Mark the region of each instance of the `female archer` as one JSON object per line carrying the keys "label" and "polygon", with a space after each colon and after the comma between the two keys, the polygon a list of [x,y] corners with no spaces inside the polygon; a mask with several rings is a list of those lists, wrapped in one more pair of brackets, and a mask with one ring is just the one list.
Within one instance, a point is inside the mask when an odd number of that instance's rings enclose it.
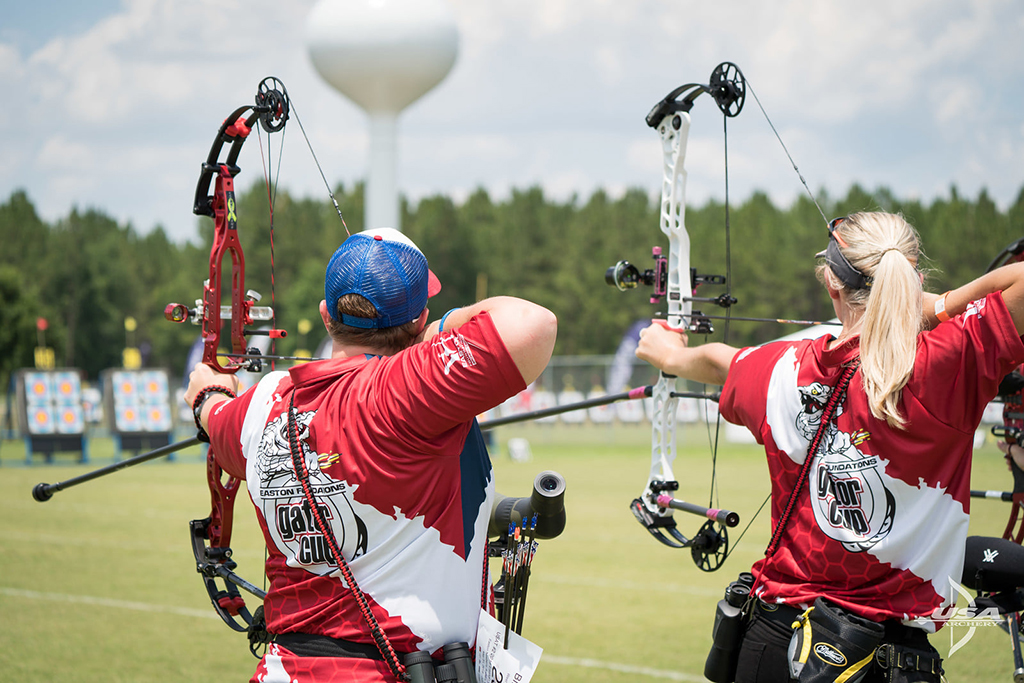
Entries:
{"label": "female archer", "polygon": [[[772,485],[772,540],[765,557],[754,565],[754,594],[738,662],[737,682],[789,680],[791,662],[787,652],[799,617],[817,603],[819,614],[839,615],[880,636],[879,647],[845,665],[861,667],[850,680],[888,680],[897,661],[910,680],[940,680],[941,659],[926,637],[941,625],[932,615],[955,599],[967,534],[973,437],[986,405],[996,395],[1000,380],[1024,359],[1024,262],[1002,267],[941,296],[923,291],[918,234],[901,216],[873,211],[835,219],[829,225],[829,242],[816,271],[843,326],[840,335],[739,349],[718,343],[687,347],[687,335],[655,324],[643,330],[636,355],[667,373],[705,383],[724,385],[720,405],[722,417],[747,427],[765,448]],[[848,386],[838,384],[846,371]]]}

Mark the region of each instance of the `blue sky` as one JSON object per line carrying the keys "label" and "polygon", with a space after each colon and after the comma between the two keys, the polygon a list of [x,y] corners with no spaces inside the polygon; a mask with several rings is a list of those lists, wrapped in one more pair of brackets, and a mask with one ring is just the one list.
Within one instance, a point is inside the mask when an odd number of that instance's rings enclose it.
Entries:
{"label": "blue sky", "polygon": [[[399,122],[399,186],[413,200],[439,192],[461,199],[479,185],[501,198],[512,189],[540,184],[551,198],[587,197],[598,187],[616,195],[633,186],[658,192],[661,160],[657,137],[643,118],[660,98],[682,83],[706,82],[715,64],[728,60],[740,66],[812,188],[842,195],[853,182],[924,200],[947,195],[952,184],[971,197],[985,187],[1002,207],[1012,202],[1024,185],[1024,8],[1018,0],[915,0],[838,3],[805,0],[717,3],[677,0],[448,0],[460,29],[459,57],[446,80],[403,113]],[[24,188],[46,220],[56,220],[75,206],[98,208],[146,233],[159,223],[178,241],[196,237],[191,207],[197,172],[220,122],[236,107],[250,102],[258,80],[271,73],[285,81],[330,182],[351,184],[366,174],[368,140],[366,115],[318,78],[304,47],[305,20],[313,2],[170,0],[0,1],[0,85],[6,97],[0,115],[5,164],[0,169],[0,197]],[[760,189],[784,204],[804,190],[751,98],[742,114],[729,122],[730,194],[738,202]],[[688,161],[688,199],[696,204],[722,195],[722,123],[709,99],[694,107]],[[287,135],[281,186],[300,196],[324,197],[321,181],[297,130]],[[250,143],[241,158],[243,186],[262,176],[258,148]],[[359,0],[400,6],[405,0]]]}

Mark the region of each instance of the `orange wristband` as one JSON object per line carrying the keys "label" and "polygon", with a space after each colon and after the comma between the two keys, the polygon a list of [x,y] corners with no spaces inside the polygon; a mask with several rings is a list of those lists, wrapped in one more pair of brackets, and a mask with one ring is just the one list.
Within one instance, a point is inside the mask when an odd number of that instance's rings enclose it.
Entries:
{"label": "orange wristband", "polygon": [[950,316],[946,310],[946,298],[949,292],[943,294],[935,301],[934,308],[934,313],[939,322],[945,322],[950,320]]}

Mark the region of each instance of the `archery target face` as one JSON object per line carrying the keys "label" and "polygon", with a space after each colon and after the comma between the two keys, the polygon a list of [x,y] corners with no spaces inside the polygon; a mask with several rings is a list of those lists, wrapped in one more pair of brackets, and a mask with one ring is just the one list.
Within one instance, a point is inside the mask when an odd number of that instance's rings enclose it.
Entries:
{"label": "archery target face", "polygon": [[84,412],[80,404],[75,406],[61,406],[57,408],[58,414],[57,431],[62,434],[80,434],[84,432]]}
{"label": "archery target face", "polygon": [[53,434],[56,430],[56,420],[54,414],[54,409],[50,406],[29,407],[28,412],[28,424],[30,433],[36,435]]}
{"label": "archery target face", "polygon": [[53,373],[52,379],[54,388],[55,399],[58,405],[76,405],[81,403],[81,389],[79,377],[76,373],[63,371]]}
{"label": "archery target face", "polygon": [[165,405],[152,405],[145,408],[144,430],[148,432],[163,432],[170,431],[172,427],[171,420],[171,415],[169,407]]}
{"label": "archery target face", "polygon": [[166,404],[169,400],[170,391],[169,393],[167,374],[163,372],[148,371],[140,373],[139,382],[144,400],[148,403],[162,403]]}
{"label": "archery target face", "polygon": [[109,385],[114,405],[114,430],[123,433],[156,433],[169,432],[173,427],[173,415],[171,410],[169,384],[166,372],[157,370],[134,371],[128,370],[120,370],[112,373]]}
{"label": "archery target face", "polygon": [[138,432],[142,431],[142,420],[139,410],[134,406],[117,406],[115,410],[116,427],[119,432]]}
{"label": "archery target face", "polygon": [[113,373],[112,382],[112,386],[115,405],[122,405],[134,403],[138,392],[136,382],[136,373],[121,371]]}
{"label": "archery target face", "polygon": [[26,401],[30,406],[50,403],[51,387],[50,378],[49,374],[33,372],[24,375]]}

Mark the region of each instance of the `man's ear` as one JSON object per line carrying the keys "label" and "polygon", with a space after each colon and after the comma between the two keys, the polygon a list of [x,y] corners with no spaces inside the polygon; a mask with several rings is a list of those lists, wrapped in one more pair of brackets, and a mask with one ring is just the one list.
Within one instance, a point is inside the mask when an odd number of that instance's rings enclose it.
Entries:
{"label": "man's ear", "polygon": [[329,321],[331,320],[327,307],[326,300],[321,300],[319,307],[319,311],[324,325],[326,329],[330,329],[329,325]]}
{"label": "man's ear", "polygon": [[417,329],[416,336],[421,335],[426,327],[429,315],[429,308],[425,307],[420,316],[417,320]]}

